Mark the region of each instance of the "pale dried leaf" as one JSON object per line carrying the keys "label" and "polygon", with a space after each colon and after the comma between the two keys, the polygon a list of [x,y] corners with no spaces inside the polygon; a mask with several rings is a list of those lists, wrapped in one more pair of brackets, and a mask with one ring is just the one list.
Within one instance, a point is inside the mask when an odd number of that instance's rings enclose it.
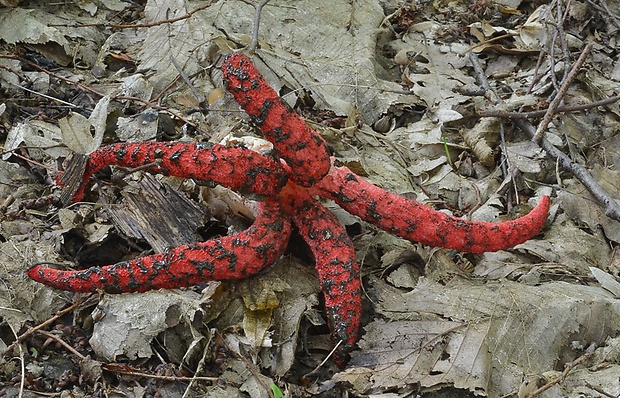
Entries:
{"label": "pale dried leaf", "polygon": [[5,8],[0,10],[0,36],[8,44],[24,43],[37,44],[44,44],[52,41],[63,46],[68,43],[65,37],[60,33],[59,29],[48,25],[50,21],[42,18],[43,14],[39,11],[24,9],[26,8],[19,8],[9,9]]}
{"label": "pale dried leaf", "polygon": [[49,261],[54,258],[54,247],[48,243],[29,240],[24,240],[23,237],[15,236],[4,242],[0,242],[0,317],[15,330],[20,330],[25,321],[41,322],[49,318],[65,305],[65,300],[56,292],[32,281],[25,276],[25,271],[30,265],[42,261]]}
{"label": "pale dried leaf", "polygon": [[608,244],[603,240],[580,229],[567,220],[565,216],[558,216],[550,226],[546,229],[544,239],[538,240],[531,240],[518,247],[526,248],[529,253],[535,255],[545,263],[561,264],[567,274],[584,276],[590,274],[588,267],[592,266],[604,269],[610,262],[610,255]]}
{"label": "pale dried leaf", "polygon": [[[103,317],[95,323],[93,333],[89,343],[98,356],[114,362],[117,358],[124,357],[132,360],[144,358],[149,358],[152,354],[151,341],[159,334],[182,323],[190,323],[196,314],[204,311],[201,307],[201,298],[194,293],[189,291],[180,292],[168,291],[153,291],[135,295],[106,295],[95,310]],[[168,349],[185,352],[186,347],[167,347]]]}
{"label": "pale dried leaf", "polygon": [[[287,258],[281,260],[266,273],[262,274],[260,279],[265,281],[263,285],[269,290],[273,291],[278,301],[278,305],[271,310],[270,330],[268,334],[272,344],[271,348],[261,350],[260,355],[263,366],[270,369],[275,374],[281,376],[289,372],[294,362],[298,339],[299,327],[302,317],[314,307],[318,302],[317,294],[318,290],[318,283],[310,268],[292,258]],[[252,286],[252,280],[240,284],[244,286]],[[244,302],[249,302],[251,298],[244,294]],[[246,317],[248,311],[246,306]]]}
{"label": "pale dried leaf", "polygon": [[524,141],[517,143],[506,144],[507,151],[506,152],[510,166],[516,168],[524,173],[536,174],[541,172],[541,165],[545,158],[544,151],[536,144],[531,141]]}
{"label": "pale dried leaf", "polygon": [[[418,121],[401,128],[396,129],[386,136],[393,142],[408,146],[413,149],[420,150],[424,150],[423,155],[430,157],[440,156],[445,153],[444,144],[444,136],[443,131],[444,123],[439,119],[433,117],[433,112],[426,112],[422,118]],[[432,148],[425,148],[432,145]],[[436,148],[437,145],[442,147]]]}
{"label": "pale dried leaf", "polygon": [[[384,388],[402,385],[405,380],[418,381],[425,387],[437,387],[448,384],[479,394],[498,396],[515,391],[521,381],[521,374],[543,372],[554,368],[558,356],[571,355],[570,343],[579,330],[579,340],[603,343],[605,336],[613,331],[620,320],[620,304],[601,288],[548,282],[543,289],[507,281],[483,283],[456,277],[445,285],[422,279],[412,292],[396,294],[397,290],[382,283],[377,284],[378,312],[394,321],[384,324],[378,321],[370,325],[361,345],[362,350],[353,354],[353,364],[373,370],[370,388]],[[344,373],[360,371],[354,367]]]}
{"label": "pale dried leaf", "polygon": [[[615,242],[620,242],[620,222],[612,219],[606,216],[602,207],[593,204],[595,203],[592,197],[581,184],[572,179],[564,181],[565,189],[558,192],[558,200],[564,210],[569,217],[587,225],[591,231],[595,231],[602,227],[607,238]],[[614,193],[620,192],[620,171],[598,166],[593,166],[590,170],[597,182],[608,192],[614,196],[618,196]]]}
{"label": "pale dried leaf", "polygon": [[[44,11],[42,7],[35,9],[16,8],[12,10],[0,9],[0,37],[11,42],[27,43],[33,49],[61,65],[68,65],[78,59],[89,64],[95,61],[99,45],[104,41],[106,36],[103,31],[94,26],[84,26],[88,24],[94,24],[106,21],[106,16],[102,15],[99,19],[82,15],[78,17],[73,13],[64,9],[56,8],[51,12]],[[76,18],[84,25],[76,27]]]}
{"label": "pale dried leaf", "polygon": [[114,11],[120,11],[124,10],[127,6],[126,2],[121,0],[98,0],[97,3],[104,6],[108,9]]}
{"label": "pale dried leaf", "polygon": [[549,35],[550,31],[546,28],[548,24],[553,23],[553,18],[550,13],[551,6],[547,4],[543,4],[536,9],[528,18],[524,25],[519,29],[520,36],[519,36],[525,48],[530,49],[540,49],[544,50],[549,48]]}
{"label": "pale dried leaf", "polygon": [[101,146],[107,126],[107,117],[111,111],[109,108],[111,99],[111,95],[106,95],[99,100],[88,119],[90,123],[93,127],[95,132],[88,153],[93,152]]}
{"label": "pale dried leaf", "polygon": [[498,119],[494,118],[482,118],[473,128],[462,130],[460,132],[466,145],[471,149],[473,153],[480,161],[484,165],[491,168],[495,163],[493,149],[489,146],[488,142],[494,142],[499,132],[499,126]]}
{"label": "pale dried leaf", "polygon": [[590,267],[590,270],[601,286],[606,290],[613,294],[616,298],[620,298],[620,283],[610,274],[601,270],[601,269],[594,267]]}
{"label": "pale dried leaf", "polygon": [[[440,110],[455,112],[455,106],[471,100],[469,96],[459,94],[458,89],[464,86],[475,84],[475,80],[469,73],[465,73],[464,68],[467,62],[465,58],[459,54],[469,46],[459,43],[454,43],[447,45],[433,42],[428,36],[428,31],[412,31],[400,41],[396,41],[391,44],[397,50],[404,48],[408,51],[417,54],[423,54],[423,57],[405,69],[405,76],[413,86],[412,91],[424,101],[430,110],[436,112]],[[453,118],[438,117],[438,120],[443,122],[454,120]]]}
{"label": "pale dried leaf", "polygon": [[[192,75],[200,70],[200,63],[204,62],[207,57],[206,51],[209,40],[221,34],[214,30],[212,26],[201,21],[195,14],[193,17],[170,24],[162,24],[147,28],[146,33],[141,44],[140,52],[138,56],[141,61],[140,69],[155,72],[148,78],[153,88],[148,88],[158,93],[165,88],[178,76],[179,72],[174,66],[171,60],[172,57],[187,76]],[[144,22],[151,22],[172,19],[186,14],[197,5],[191,3],[187,6],[185,0],[153,0],[147,2],[144,11]]]}
{"label": "pale dried leaf", "polygon": [[59,157],[67,156],[69,153],[68,149],[60,146],[61,138],[61,131],[57,126],[50,123],[39,120],[32,120],[26,123],[18,123],[13,126],[9,132],[6,141],[5,148],[5,152],[2,156],[3,160],[8,159],[11,155],[10,151],[14,150],[23,144],[29,147],[29,153],[32,158],[40,160],[47,154],[55,159]]}
{"label": "pale dried leaf", "polygon": [[80,114],[71,111],[66,117],[58,120],[58,124],[62,132],[63,143],[75,153],[86,154],[92,152],[93,140],[91,132],[90,133],[91,124],[87,118]]}
{"label": "pale dried leaf", "polygon": [[493,3],[497,4],[503,7],[511,9],[516,10],[522,2],[521,0],[493,0]]}
{"label": "pale dried leaf", "polygon": [[[620,374],[620,365],[617,363],[607,363],[603,366],[593,367],[579,367],[571,371],[559,384],[562,390],[560,397],[599,397],[604,396],[597,393],[593,394],[591,386],[596,386],[600,391],[604,391],[609,396],[617,397],[620,396],[620,384],[618,381],[618,374]],[[615,343],[615,350],[619,349],[617,340]]]}
{"label": "pale dried leaf", "polygon": [[19,147],[19,145],[23,143],[28,135],[32,135],[33,133],[32,128],[28,124],[22,123],[18,123],[12,127],[9,131],[4,145],[5,149],[4,153],[2,155],[2,160],[7,160],[13,155],[9,152]]}
{"label": "pale dried leaf", "polygon": [[374,150],[366,152],[362,158],[362,163],[365,170],[368,170],[371,176],[368,177],[369,181],[380,185],[387,190],[400,194],[410,193],[415,191],[410,179],[398,158],[388,150],[377,148]]}
{"label": "pale dried leaf", "polygon": [[126,117],[119,117],[117,122],[118,128],[116,134],[121,141],[138,142],[150,140],[154,139],[157,135],[158,123],[158,112],[150,108],[137,115]]}
{"label": "pale dried leaf", "polygon": [[134,74],[123,79],[119,88],[120,91],[123,96],[139,98],[146,101],[150,100],[153,92],[153,88],[150,82],[141,74]]}
{"label": "pale dried leaf", "polygon": [[[446,176],[449,171],[442,168],[447,164],[447,157],[443,156],[438,157],[433,159],[427,158],[422,159],[414,164],[410,165],[407,169],[412,176],[419,177],[432,175],[439,180]],[[438,171],[441,167],[442,169]]]}

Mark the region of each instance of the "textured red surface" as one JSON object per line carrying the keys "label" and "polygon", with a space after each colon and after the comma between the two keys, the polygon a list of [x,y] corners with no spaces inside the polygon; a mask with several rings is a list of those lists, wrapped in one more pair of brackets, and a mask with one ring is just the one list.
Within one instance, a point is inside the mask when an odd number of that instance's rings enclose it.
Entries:
{"label": "textured red surface", "polygon": [[333,214],[308,194],[307,190],[297,186],[293,182],[289,182],[279,195],[283,198],[283,205],[299,232],[310,248],[314,256],[316,268],[323,293],[334,344],[343,341],[334,354],[334,361],[340,365],[345,364],[349,353],[358,340],[362,305],[361,298],[361,284],[359,270],[353,245],[346,231]]}
{"label": "textured red surface", "polygon": [[121,143],[105,146],[90,154],[81,185],[73,198],[74,202],[82,200],[87,182],[93,174],[107,166],[112,165],[133,168],[153,164],[143,169],[155,173],[213,182],[244,193],[253,193],[261,195],[275,195],[286,183],[287,177],[277,160],[259,154],[248,149],[239,147],[231,148],[216,144],[203,144],[176,142],[162,142],[149,141],[137,143]]}
{"label": "textured red surface", "polygon": [[140,292],[163,288],[167,289],[190,286],[214,280],[227,280],[242,279],[255,274],[264,268],[274,263],[282,254],[286,248],[291,229],[290,223],[283,211],[277,198],[268,198],[259,205],[259,210],[255,221],[251,227],[237,234],[211,240],[175,247],[165,252],[103,267],[93,267],[79,271],[64,271],[36,265],[30,268],[27,273],[33,280],[58,289],[80,292],[94,292],[101,290],[111,293]]}
{"label": "textured red surface", "polygon": [[534,237],[544,225],[549,208],[549,196],[543,196],[536,208],[523,217],[510,221],[495,223],[470,221],[448,215],[416,202],[394,194],[372,184],[355,174],[345,167],[334,167],[327,176],[314,188],[314,192],[324,197],[331,198],[347,211],[388,232],[414,242],[418,242],[431,246],[454,249],[459,251],[475,253],[490,252],[511,248]]}
{"label": "textured red surface", "polygon": [[298,184],[307,187],[312,185],[321,180],[328,172],[330,168],[330,161],[326,145],[322,137],[305,123],[303,119],[289,108],[278,95],[266,82],[249,58],[240,52],[233,52],[224,59],[222,66],[223,77],[228,89],[233,95],[236,100],[261,130],[267,139],[273,143],[280,155],[293,170],[289,177]]}

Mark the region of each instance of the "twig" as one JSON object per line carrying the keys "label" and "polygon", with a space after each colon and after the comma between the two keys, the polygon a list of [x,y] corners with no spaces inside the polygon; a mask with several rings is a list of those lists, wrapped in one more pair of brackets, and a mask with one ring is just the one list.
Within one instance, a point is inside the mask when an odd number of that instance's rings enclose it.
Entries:
{"label": "twig", "polygon": [[49,338],[52,339],[60,344],[73,354],[79,358],[81,360],[82,360],[86,357],[85,356],[76,350],[66,342],[60,338],[60,337],[55,334],[42,330],[38,330],[37,333]]}
{"label": "twig", "polygon": [[591,43],[586,46],[568,74],[557,94],[551,102],[543,119],[539,125],[532,139],[533,142],[540,143],[545,131],[552,119],[555,115],[556,111],[560,104],[582,65],[583,65],[593,46],[593,44]]}
{"label": "twig", "polygon": [[116,24],[96,23],[75,25],[63,24],[54,24],[48,25],[51,27],[69,27],[73,28],[94,27],[104,27],[118,29],[144,28],[153,27],[169,23],[174,23],[182,20],[187,19],[197,12],[205,9],[211,6],[213,2],[209,1],[208,3],[193,10],[181,16],[174,18],[164,20],[160,20],[149,23],[137,24]]}
{"label": "twig", "polygon": [[[604,209],[606,216],[618,221],[620,221],[620,206],[594,179],[583,166],[575,162],[545,139],[540,140],[540,146],[544,149],[549,157],[558,162],[563,169],[576,177],[594,197]],[[485,74],[480,68],[476,68],[475,63],[479,63],[476,53],[470,53],[469,56],[473,64],[479,80],[484,87],[488,87],[489,84]],[[532,124],[522,119],[516,119],[515,122],[517,126],[527,134],[530,138],[534,137],[536,130]]]}
{"label": "twig", "polygon": [[[565,22],[570,6],[570,0],[567,1],[566,11],[562,13],[562,0],[555,0],[554,2],[556,10],[556,15],[557,21],[548,22],[555,27],[555,34],[552,36],[550,48],[550,54],[552,58],[555,48],[556,38],[561,42],[562,57],[567,65],[569,61],[569,54],[568,45],[566,40],[566,36],[564,32],[563,25]],[[563,69],[563,76],[562,81],[564,82],[567,78],[568,74],[566,66]],[[554,79],[554,86],[557,92],[561,92],[561,88],[557,89],[557,83]],[[554,68],[552,68],[551,78],[555,78],[555,74],[553,72]]]}
{"label": "twig", "polygon": [[591,357],[593,354],[593,352],[587,352],[581,356],[573,361],[566,364],[564,370],[561,375],[549,381],[544,385],[539,388],[525,397],[527,398],[534,398],[543,392],[562,381],[570,372],[574,368]]}
{"label": "twig", "polygon": [[175,59],[171,54],[170,56],[170,60],[173,65],[178,72],[180,76],[188,86],[190,90],[194,95],[200,104],[204,103],[205,99],[200,94],[194,86],[189,79],[187,75],[178,64]]}
{"label": "twig", "polygon": [[527,93],[530,94],[534,90],[534,86],[541,80],[544,75],[545,74],[539,73],[544,59],[545,54],[546,54],[544,50],[540,52],[532,79],[529,87],[528,88]]}
{"label": "twig", "polygon": [[[479,83],[485,91],[485,97],[494,104],[503,103],[502,98],[492,89],[480,62],[478,56],[473,52],[469,52],[469,58],[478,77]],[[507,148],[505,138],[503,123],[500,123],[501,151],[501,163],[500,161],[502,175],[506,176],[510,174],[510,161],[507,155]],[[512,191],[509,191],[507,199],[512,199],[511,196]],[[511,202],[511,200],[507,200],[507,204]],[[518,189],[515,185],[515,191]]]}
{"label": "twig", "polygon": [[26,332],[21,335],[11,344],[7,347],[3,353],[3,356],[7,355],[14,347],[16,345],[28,338],[32,334],[47,326],[67,313],[71,312],[77,307],[93,297],[93,293],[77,301],[69,307],[58,312],[53,316],[47,320],[40,324],[34,327],[29,328]]}
{"label": "twig", "polygon": [[254,22],[253,20],[252,39],[250,44],[247,49],[251,52],[254,52],[258,47],[258,36],[259,30],[260,20],[262,9],[270,0],[263,0],[257,3],[255,3],[249,0],[240,0],[254,7],[255,11]]}
{"label": "twig", "polygon": [[[548,29],[549,25],[554,25],[549,16],[544,17],[545,26],[547,30],[547,36],[552,37],[545,44],[541,44],[542,47],[547,49],[550,68],[549,67],[550,72],[549,76],[553,87],[555,92],[559,91],[559,84],[555,72],[556,68],[555,49],[555,39],[556,35],[551,35]],[[552,4],[548,7],[548,11],[543,11],[546,13],[551,13],[551,7],[559,0],[553,0]],[[549,99],[548,97],[548,102],[551,102],[553,94],[552,93]]]}
{"label": "twig", "polygon": [[616,28],[620,28],[620,18],[617,14],[612,12],[604,1],[600,4],[591,0],[587,0],[585,1],[602,13],[606,13],[609,18],[610,22],[616,26]]}
{"label": "twig", "polygon": [[[29,89],[20,85],[9,82],[8,83],[20,89],[33,94],[38,95],[49,100],[55,101],[72,108],[84,109],[84,107],[77,105],[75,105],[57,98]],[[92,111],[92,108],[87,110]]]}
{"label": "twig", "polygon": [[191,391],[194,383],[197,379],[196,380],[196,375],[200,373],[204,367],[206,361],[210,353],[208,349],[203,349],[203,354],[199,362],[196,367],[196,369],[194,373],[194,377],[188,382],[182,397],[180,398],[186,398],[191,396]]}
{"label": "twig", "polygon": [[[473,52],[469,52],[469,58],[471,63],[478,78],[479,83],[486,92],[493,91],[488,80],[477,55]],[[503,103],[502,99],[498,97],[497,99],[493,99],[489,98],[494,104]]]}
{"label": "twig", "polygon": [[[26,373],[25,366],[24,352],[23,348],[21,344],[18,345],[19,351],[19,356],[21,368],[20,385],[19,393],[18,398],[22,398],[24,390]],[[8,324],[15,338],[18,339],[18,336],[15,330],[11,324],[10,323]]]}
{"label": "twig", "polygon": [[219,380],[219,377],[196,376],[191,377],[181,376],[168,376],[156,375],[133,371],[129,366],[125,365],[110,364],[106,364],[101,367],[107,371],[115,373],[147,378],[168,381],[190,381],[194,380],[203,381],[210,381],[215,382]]}
{"label": "twig", "polygon": [[604,395],[605,397],[612,398],[619,398],[617,397],[619,396],[608,393],[600,388],[595,386],[590,383],[586,381],[585,384],[588,387],[592,389],[600,394]]}
{"label": "twig", "polygon": [[311,376],[318,374],[319,371],[327,362],[333,355],[339,347],[343,342],[343,340],[339,340],[328,354],[313,370],[309,372],[304,375],[304,378],[311,378]]}
{"label": "twig", "polygon": [[[525,119],[542,117],[549,111],[545,110],[524,112],[513,112],[497,110],[488,110],[477,113],[479,117],[498,117],[512,119]],[[566,106],[561,106],[556,109],[555,114],[566,113],[571,113],[578,112],[612,104],[620,100],[620,95],[616,95],[605,99],[585,104]]]}
{"label": "twig", "polygon": [[[51,167],[22,155],[17,151],[20,149],[28,149],[31,147],[20,147],[15,149],[9,150],[4,150],[7,148],[0,146],[1,152],[0,150],[0,155],[8,154],[10,153],[14,156],[30,164],[41,168],[50,171],[57,171]],[[32,149],[40,149],[44,147],[34,148]]]}

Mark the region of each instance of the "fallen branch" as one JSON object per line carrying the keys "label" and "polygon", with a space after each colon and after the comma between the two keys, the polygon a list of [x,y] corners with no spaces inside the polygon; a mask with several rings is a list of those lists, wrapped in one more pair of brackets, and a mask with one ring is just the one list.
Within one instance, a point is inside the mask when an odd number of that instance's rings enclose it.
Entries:
{"label": "fallen branch", "polygon": [[538,143],[542,140],[545,131],[556,113],[556,110],[559,106],[570,86],[590,52],[594,44],[588,44],[584,49],[578,59],[573,66],[563,82],[557,94],[551,102],[542,121],[539,124],[532,139],[533,142]]}
{"label": "fallen branch", "polygon": [[[511,119],[529,119],[543,117],[548,111],[545,109],[540,111],[520,112],[514,112],[499,110],[486,110],[478,113],[478,117],[497,117]],[[591,109],[612,104],[620,100],[620,95],[616,95],[605,99],[585,104],[566,106],[560,106],[555,110],[555,114],[568,113],[573,113]]]}
{"label": "fallen branch", "polygon": [[565,364],[565,368],[561,375],[555,378],[550,380],[545,384],[536,390],[526,396],[526,398],[534,398],[538,396],[538,395],[564,380],[571,370],[582,363],[588,359],[593,355],[593,351],[591,352],[589,351],[584,354],[578,358],[571,362]]}
{"label": "fallen branch", "polygon": [[[563,170],[569,172],[582,183],[604,209],[606,216],[615,220],[620,221],[620,205],[598,184],[587,170],[583,166],[569,158],[568,156],[551,144],[550,142],[543,138],[539,144],[546,152],[548,156],[554,160],[561,166]],[[483,69],[476,54],[469,52],[469,58],[473,65],[477,75],[478,80],[485,89],[491,89]],[[536,136],[536,128],[526,120],[522,119],[515,119],[515,124],[532,139]],[[495,103],[500,103],[502,99],[498,99]]]}
{"label": "fallen branch", "polygon": [[[594,179],[590,173],[580,164],[574,161],[548,141],[542,138],[540,145],[546,152],[548,156],[559,163],[563,170],[568,172],[575,176],[586,188],[594,197],[597,201],[604,209],[605,215],[615,220],[620,221],[620,206]],[[516,120],[515,122],[518,127],[526,133],[529,137],[533,138],[535,134],[535,128],[525,120]]]}
{"label": "fallen branch", "polygon": [[26,332],[21,335],[11,344],[5,349],[2,355],[9,355],[13,348],[20,343],[25,340],[31,335],[36,332],[45,327],[66,314],[72,311],[80,305],[84,303],[95,295],[92,294],[87,296],[86,296],[77,301],[69,307],[60,311],[50,318],[42,323],[34,327],[29,328]]}
{"label": "fallen branch", "polygon": [[259,30],[260,20],[262,9],[270,0],[262,0],[257,3],[247,0],[240,0],[254,7],[255,9],[255,14],[253,23],[252,34],[252,39],[250,44],[247,49],[252,53],[258,48],[258,36]]}

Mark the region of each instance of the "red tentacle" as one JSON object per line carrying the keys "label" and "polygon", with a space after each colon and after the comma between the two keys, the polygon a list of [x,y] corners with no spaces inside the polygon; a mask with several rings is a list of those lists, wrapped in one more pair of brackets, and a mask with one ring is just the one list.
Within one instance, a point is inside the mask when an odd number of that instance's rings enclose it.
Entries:
{"label": "red tentacle", "polygon": [[222,65],[223,77],[228,89],[234,96],[238,104],[242,107],[264,134],[267,139],[272,142],[282,157],[292,169],[290,178],[297,183],[306,187],[313,185],[320,180],[329,172],[330,166],[329,156],[325,142],[321,136],[307,125],[304,120],[287,106],[278,95],[266,82],[249,58],[240,52],[233,52],[226,57]]}
{"label": "red tentacle", "polygon": [[216,144],[204,144],[173,142],[168,143],[150,141],[135,143],[121,143],[105,146],[90,154],[81,186],[74,196],[74,202],[83,199],[85,185],[92,175],[106,166],[113,165],[125,167],[141,167],[152,164],[144,170],[156,173],[213,182],[243,192],[250,192],[262,195],[275,195],[287,181],[287,177],[277,160],[264,156],[245,148],[230,148]]}
{"label": "red tentacle", "polygon": [[277,198],[269,198],[259,205],[259,212],[253,225],[240,233],[217,239],[175,247],[165,252],[103,267],[95,267],[78,271],[66,271],[35,265],[26,272],[33,280],[58,289],[79,292],[91,292],[102,290],[111,293],[140,292],[162,288],[167,289],[190,286],[213,280],[225,280],[242,279],[255,274],[276,261],[284,252],[290,235],[291,227]]}
{"label": "red tentacle", "polygon": [[334,356],[334,361],[340,365],[344,365],[348,358],[348,354],[358,340],[362,305],[361,300],[361,291],[360,272],[353,245],[344,228],[333,214],[309,195],[306,190],[289,181],[280,194],[283,199],[284,208],[290,215],[294,223],[312,251],[315,259],[315,263],[325,300],[325,304],[334,343],[342,342]]}
{"label": "red tentacle", "polygon": [[389,192],[368,182],[345,167],[334,167],[326,178],[316,185],[315,192],[334,200],[347,211],[388,232],[406,239],[431,246],[448,248],[471,253],[491,252],[511,248],[532,238],[538,233],[544,224],[550,203],[549,197],[543,196],[535,209],[525,216],[514,220],[498,223],[478,222],[465,220],[445,214],[419,203]]}

